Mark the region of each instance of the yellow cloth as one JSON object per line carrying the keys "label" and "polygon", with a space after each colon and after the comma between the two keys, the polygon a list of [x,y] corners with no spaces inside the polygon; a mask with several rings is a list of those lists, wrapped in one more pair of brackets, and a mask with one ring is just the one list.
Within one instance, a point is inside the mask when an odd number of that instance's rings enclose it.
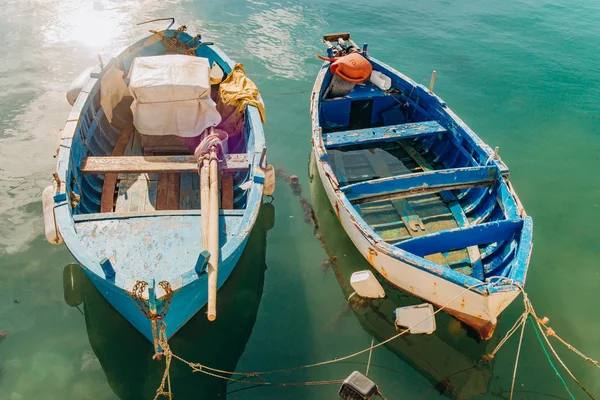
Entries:
{"label": "yellow cloth", "polygon": [[264,106],[257,87],[246,75],[242,64],[236,64],[230,74],[220,83],[218,94],[217,109],[222,116],[222,120],[218,127],[226,132],[231,136],[239,135],[242,131],[245,120],[245,109],[246,105],[251,105],[256,107],[259,111],[262,123],[266,123]]}

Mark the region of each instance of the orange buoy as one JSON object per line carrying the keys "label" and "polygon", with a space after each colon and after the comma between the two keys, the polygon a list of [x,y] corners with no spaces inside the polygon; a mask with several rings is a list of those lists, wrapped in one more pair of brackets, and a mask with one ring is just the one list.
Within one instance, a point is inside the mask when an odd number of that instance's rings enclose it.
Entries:
{"label": "orange buoy", "polygon": [[366,58],[357,53],[352,53],[341,57],[333,58],[328,58],[318,55],[316,56],[323,60],[332,62],[330,69],[331,73],[339,76],[343,79],[350,82],[359,83],[369,79],[372,71],[372,65]]}

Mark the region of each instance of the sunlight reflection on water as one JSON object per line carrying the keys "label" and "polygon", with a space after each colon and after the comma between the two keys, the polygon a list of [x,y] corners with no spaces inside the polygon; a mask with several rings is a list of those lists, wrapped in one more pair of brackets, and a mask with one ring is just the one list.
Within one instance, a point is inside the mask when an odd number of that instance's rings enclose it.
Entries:
{"label": "sunlight reflection on water", "polygon": [[[321,24],[322,20],[315,8],[306,8],[298,5],[278,8],[272,6],[250,16],[245,26],[246,30],[256,33],[246,39],[246,47],[254,56],[260,58],[265,68],[282,78],[301,80],[307,77],[306,61],[307,49],[312,49],[314,45],[305,40],[307,32],[315,31],[315,25]],[[306,17],[307,12],[311,17]]]}

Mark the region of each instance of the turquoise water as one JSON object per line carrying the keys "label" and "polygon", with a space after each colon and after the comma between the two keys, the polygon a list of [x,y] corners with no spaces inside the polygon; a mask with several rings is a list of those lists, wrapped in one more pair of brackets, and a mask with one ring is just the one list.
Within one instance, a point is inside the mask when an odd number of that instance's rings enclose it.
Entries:
{"label": "turquoise water", "polygon": [[[42,234],[40,193],[50,181],[57,135],[70,108],[63,97],[71,80],[101,54],[105,60],[146,33],[136,22],[171,15],[220,45],[232,58],[242,63],[263,93],[267,108],[266,132],[271,163],[300,178],[305,198],[315,198],[328,255],[286,181],[279,178],[275,203],[275,227],[266,233],[261,225],[253,234],[253,247],[221,297],[229,307],[218,325],[208,326],[201,318],[193,320],[173,343],[174,350],[188,359],[227,369],[250,371],[281,368],[330,359],[358,351],[391,334],[384,318],[345,306],[344,282],[351,271],[365,267],[319,197],[319,183],[307,181],[310,148],[309,93],[276,94],[309,90],[320,64],[313,54],[324,51],[318,39],[323,32],[350,30],[357,42],[369,41],[371,54],[422,83],[428,83],[432,69],[438,70],[435,90],[490,146],[500,146],[500,154],[510,168],[512,181],[534,223],[534,249],[526,289],[539,314],[550,316],[552,327],[568,341],[593,358],[600,358],[599,257],[597,223],[600,219],[600,107],[597,102],[600,84],[600,3],[579,1],[375,1],[364,4],[307,1],[264,2],[258,1],[165,1],[7,1],[0,10],[0,191],[0,329],[8,333],[0,343],[0,399],[151,399],[164,365],[151,359],[152,347],[112,310],[85,281],[85,317],[63,301],[62,275],[64,266],[73,261],[64,247],[47,246]],[[478,359],[490,344],[478,344],[445,317],[439,317],[437,335],[374,350],[369,374],[388,398],[432,399],[454,395],[436,390],[436,378]],[[176,363],[173,381],[177,398],[286,399],[336,397],[337,386],[247,388],[242,384],[225,385]],[[516,385],[517,399],[569,398],[529,327],[525,333]],[[482,367],[454,375],[472,383],[454,397],[508,398],[517,345],[515,338],[501,350],[492,370]],[[367,354],[348,363],[275,375],[276,382],[342,379],[355,369],[365,372]],[[599,370],[561,349],[559,353],[592,394],[600,396]],[[519,300],[505,312],[498,332],[502,336],[522,310]],[[576,398],[586,398],[573,382],[568,383]],[[338,257],[334,267],[322,263],[331,255]]]}

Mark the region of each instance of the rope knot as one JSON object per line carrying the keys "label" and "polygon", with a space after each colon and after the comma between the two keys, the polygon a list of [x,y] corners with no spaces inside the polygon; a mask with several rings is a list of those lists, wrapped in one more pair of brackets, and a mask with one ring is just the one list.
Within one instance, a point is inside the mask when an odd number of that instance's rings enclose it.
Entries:
{"label": "rope knot", "polygon": [[490,363],[495,357],[495,355],[493,354],[485,354],[481,357],[480,362],[481,363]]}
{"label": "rope knot", "polygon": [[217,130],[211,127],[206,131],[204,132],[203,137],[200,143],[197,147],[194,152],[194,156],[198,163],[200,164],[203,159],[210,154],[211,150],[215,150],[217,154],[218,159],[222,159],[224,155],[223,141],[225,141],[228,137],[227,133],[222,130]]}

